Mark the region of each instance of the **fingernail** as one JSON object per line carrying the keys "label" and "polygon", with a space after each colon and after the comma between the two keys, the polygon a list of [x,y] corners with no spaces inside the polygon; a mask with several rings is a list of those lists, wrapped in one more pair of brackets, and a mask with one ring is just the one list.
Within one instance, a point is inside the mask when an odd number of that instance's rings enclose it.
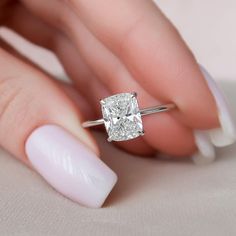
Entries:
{"label": "fingernail", "polygon": [[54,125],[46,125],[35,129],[26,142],[25,149],[29,160],[33,166],[44,179],[58,191],[67,197],[85,206],[97,208],[101,207],[107,197],[111,191],[117,180],[116,174],[106,165],[91,151],[81,142],[61,127]]}
{"label": "fingernail", "polygon": [[223,147],[231,144],[235,142],[236,140],[236,128],[228,105],[226,99],[211,76],[206,70],[205,68],[200,65],[200,68],[214,97],[218,110],[218,115],[221,128],[213,129],[208,131],[211,140],[214,145],[218,147]]}
{"label": "fingernail", "polygon": [[210,140],[209,136],[206,132],[206,131],[195,130],[194,133],[195,142],[197,146],[198,150],[198,152],[192,156],[192,160],[193,160],[195,164],[200,165],[208,164],[214,161],[215,159],[215,151],[213,146]]}

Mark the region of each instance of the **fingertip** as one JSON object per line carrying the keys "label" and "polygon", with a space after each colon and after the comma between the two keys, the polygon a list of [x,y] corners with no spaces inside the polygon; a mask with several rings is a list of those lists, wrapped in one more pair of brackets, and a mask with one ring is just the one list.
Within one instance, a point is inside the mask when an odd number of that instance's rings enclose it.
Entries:
{"label": "fingertip", "polygon": [[87,146],[64,129],[56,125],[44,125],[34,130],[27,140],[25,146],[26,153],[29,160],[32,165],[43,178],[54,188],[65,196],[85,206],[96,208],[100,208],[113,188],[117,181],[117,175],[103,162],[99,159],[95,153],[90,150]]}

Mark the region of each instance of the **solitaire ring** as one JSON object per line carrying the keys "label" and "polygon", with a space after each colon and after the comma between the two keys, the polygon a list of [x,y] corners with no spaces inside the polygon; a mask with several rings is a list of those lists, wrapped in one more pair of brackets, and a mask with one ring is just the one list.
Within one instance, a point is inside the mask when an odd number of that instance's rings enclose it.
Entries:
{"label": "solitaire ring", "polygon": [[103,118],[98,120],[82,122],[82,126],[85,128],[104,124],[108,135],[108,142],[115,141],[125,141],[136,138],[140,136],[144,135],[142,116],[148,115],[150,114],[163,112],[168,111],[176,107],[174,104],[158,105],[159,106],[150,107],[142,109],[139,109],[137,98],[137,94],[138,93],[134,92],[130,93],[124,93],[116,94],[100,100],[102,111]]}

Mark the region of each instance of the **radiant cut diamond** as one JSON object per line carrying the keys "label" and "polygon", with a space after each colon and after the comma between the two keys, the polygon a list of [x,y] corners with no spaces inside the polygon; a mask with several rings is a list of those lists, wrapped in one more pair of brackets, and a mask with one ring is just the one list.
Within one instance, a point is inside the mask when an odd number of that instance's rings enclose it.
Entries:
{"label": "radiant cut diamond", "polygon": [[118,94],[105,98],[101,102],[103,117],[106,129],[109,136],[108,141],[123,141],[135,138],[143,134],[143,128],[141,116],[138,106],[138,104],[135,93],[122,93]]}

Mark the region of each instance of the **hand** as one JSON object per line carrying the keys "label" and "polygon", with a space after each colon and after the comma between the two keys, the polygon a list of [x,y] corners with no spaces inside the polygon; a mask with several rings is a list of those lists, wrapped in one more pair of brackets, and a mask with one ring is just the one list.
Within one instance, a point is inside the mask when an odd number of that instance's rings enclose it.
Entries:
{"label": "hand", "polygon": [[[178,109],[171,112],[145,117],[144,124],[146,134],[141,138],[127,142],[117,143],[126,150],[141,155],[154,154],[156,151],[178,156],[193,155],[195,160],[214,160],[214,149],[210,141],[217,145],[225,145],[235,141],[235,129],[221,94],[206,72],[202,73],[192,54],[174,27],[151,0],[135,0],[104,1],[92,0],[42,1],[22,0],[20,1],[5,1],[1,3],[0,18],[2,25],[9,27],[34,43],[53,51],[58,57],[72,81],[72,85],[63,84],[53,79],[41,69],[18,53],[5,42],[1,40],[0,59],[0,144],[22,161],[37,170],[53,187],[66,196],[84,205],[92,207],[100,207],[115,184],[117,179],[116,174],[99,159],[99,150],[91,134],[82,128],[80,122],[84,119],[98,118],[100,111],[99,99],[115,93],[137,91],[141,108],[168,102],[174,102]],[[222,129],[209,131],[210,138],[203,131],[219,127],[221,124]]]}

